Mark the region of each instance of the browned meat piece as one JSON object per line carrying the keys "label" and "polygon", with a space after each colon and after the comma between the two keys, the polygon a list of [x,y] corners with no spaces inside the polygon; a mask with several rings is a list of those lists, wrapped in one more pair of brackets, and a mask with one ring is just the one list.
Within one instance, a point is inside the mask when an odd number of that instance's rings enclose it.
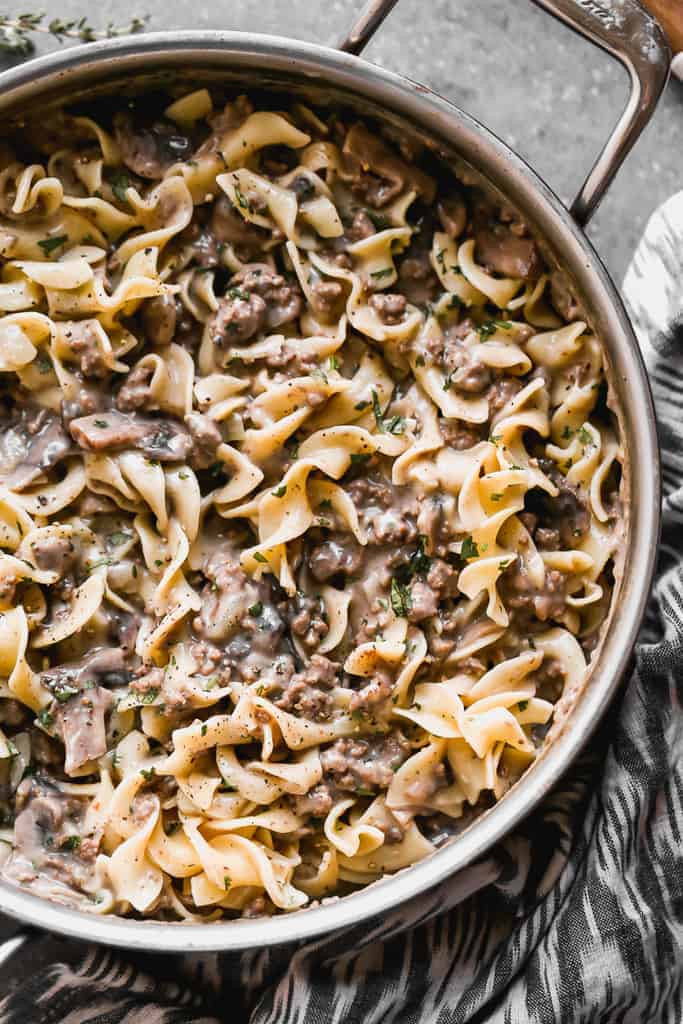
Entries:
{"label": "browned meat piece", "polygon": [[445,442],[456,450],[465,450],[472,447],[484,439],[486,424],[482,427],[459,420],[442,418],[439,422],[439,428]]}
{"label": "browned meat piece", "polygon": [[219,243],[232,245],[241,259],[252,260],[263,250],[264,243],[268,240],[269,235],[267,231],[247,221],[232,204],[226,196],[221,196],[214,204],[209,223],[209,228],[213,236]]}
{"label": "browned meat piece", "polygon": [[231,669],[225,658],[225,651],[211,643],[204,641],[198,641],[190,645],[190,652],[197,666],[197,672],[202,675],[215,677],[217,685],[224,686],[231,680]]}
{"label": "browned meat piece", "polygon": [[407,301],[404,295],[397,293],[378,293],[371,296],[369,300],[369,305],[377,314],[382,322],[388,325],[395,325],[401,322],[405,315]]}
{"label": "browned meat piece", "polygon": [[324,618],[324,609],[320,599],[309,597],[298,593],[288,605],[286,611],[289,621],[292,634],[298,637],[306,650],[313,650],[318,647],[323,637],[327,635],[329,628]]}
{"label": "browned meat piece", "polygon": [[523,385],[517,378],[509,376],[503,376],[495,381],[491,386],[487,395],[489,404],[489,419],[493,421],[511,399],[515,397],[522,389]]}
{"label": "browned meat piece", "polygon": [[442,357],[442,364],[447,375],[447,384],[457,390],[467,393],[477,394],[482,392],[490,386],[492,378],[491,369],[473,355],[471,348],[465,346],[461,333],[456,329],[446,328],[443,338],[444,345]]}
{"label": "browned meat piece", "polygon": [[258,584],[249,578],[240,567],[238,551],[228,543],[216,549],[207,560],[203,572],[209,583],[202,589],[202,608],[193,622],[193,628],[201,639],[216,642],[223,641],[235,634],[248,618],[259,618],[260,632],[264,634],[263,640],[272,635],[276,642],[272,649],[276,650],[283,627],[282,623],[274,608],[263,601],[265,584]]}
{"label": "browned meat piece", "polygon": [[251,296],[256,295],[263,299],[266,305],[265,326],[271,330],[297,319],[301,313],[302,303],[301,292],[296,284],[286,281],[283,276],[275,272],[266,264],[253,263],[245,266],[230,280],[231,287],[247,293]]}
{"label": "browned meat piece", "polygon": [[159,408],[152,394],[150,387],[154,372],[154,368],[146,363],[134,367],[127,375],[116,398],[117,408],[125,412],[130,412],[140,409],[154,410]]}
{"label": "browned meat piece", "polygon": [[61,743],[53,739],[40,729],[33,726],[30,731],[32,757],[38,766],[47,769],[47,773],[54,775],[63,771],[64,757],[64,751]]}
{"label": "browned meat piece", "polygon": [[382,208],[407,188],[414,189],[429,203],[434,199],[435,181],[416,167],[408,165],[390,149],[377,134],[373,134],[362,123],[356,123],[347,133],[343,148],[343,152],[352,190],[372,207]]}
{"label": "browned meat piece", "polygon": [[12,488],[23,488],[43,472],[50,469],[75,450],[58,417],[47,410],[34,408],[23,409],[20,418],[10,423],[0,434],[0,478],[5,485]]}
{"label": "browned meat piece", "polygon": [[328,814],[334,804],[334,796],[329,784],[321,782],[307,793],[301,796],[296,796],[292,798],[295,813],[303,817],[310,816],[317,818],[323,818]]}
{"label": "browned meat piece", "polygon": [[490,209],[483,208],[475,212],[475,254],[478,261],[490,271],[505,276],[527,280],[538,276],[542,270],[542,260],[535,241],[531,237],[519,234],[514,225],[505,224],[492,218]]}
{"label": "browned meat piece", "polygon": [[61,416],[63,425],[67,428],[72,420],[89,415],[109,406],[109,395],[103,391],[81,386],[75,396],[69,399],[62,399],[61,406]]}
{"label": "browned meat piece", "polygon": [[545,699],[556,702],[561,695],[566,679],[565,669],[562,662],[556,658],[546,655],[538,669],[533,674],[532,678],[537,688],[537,695]]}
{"label": "browned meat piece", "polygon": [[189,250],[191,259],[201,268],[213,268],[219,265],[222,248],[222,245],[208,227],[197,220],[193,220],[174,240],[175,244],[180,248]]}
{"label": "browned meat piece", "polygon": [[377,230],[370,216],[364,210],[358,210],[354,215],[351,225],[345,234],[349,242],[356,242],[372,236]]}
{"label": "browned meat piece", "polygon": [[217,447],[222,443],[222,437],[216,422],[209,416],[196,412],[192,412],[185,417],[185,423],[189,429],[192,440],[192,446],[188,458],[189,464],[195,469],[205,469],[215,463]]}
{"label": "browned meat piece", "polygon": [[179,132],[177,126],[168,121],[158,120],[150,124],[136,121],[131,114],[121,112],[114,115],[114,129],[116,140],[120,149],[123,162],[134,174],[147,179],[160,179],[168,168],[176,162],[188,159],[193,151],[190,140]]}
{"label": "browned meat piece", "polygon": [[429,250],[411,245],[406,254],[401,260],[398,270],[399,285],[408,302],[415,305],[424,306],[433,301],[441,288],[438,278],[434,272],[429,259]]}
{"label": "browned meat piece", "polygon": [[522,612],[521,620],[535,618],[542,622],[559,619],[564,613],[566,606],[566,577],[557,570],[546,570],[544,583],[540,588],[531,582],[525,571],[523,562],[519,559],[515,559],[512,564],[501,576],[499,582],[499,592],[506,608],[515,612]]}
{"label": "browned meat piece", "polygon": [[546,550],[557,550],[560,546],[560,532],[558,528],[538,527],[534,534],[534,540],[538,548]]}
{"label": "browned meat piece", "polygon": [[316,281],[311,288],[313,298],[312,305],[316,314],[326,319],[339,316],[344,299],[344,289],[339,281]]}
{"label": "browned meat piece", "polygon": [[378,668],[363,687],[351,695],[350,708],[352,712],[359,712],[367,713],[388,699],[392,694],[394,682],[393,678],[389,672]]}
{"label": "browned meat piece", "polygon": [[362,567],[364,559],[363,549],[351,535],[341,534],[334,534],[328,539],[313,547],[308,557],[308,566],[314,578],[320,582],[326,582],[339,573],[348,576],[353,576],[359,573]]}
{"label": "browned meat piece", "polygon": [[146,339],[153,345],[161,347],[169,344],[173,339],[175,333],[177,320],[176,301],[174,296],[169,294],[163,294],[147,300],[144,304],[142,310],[142,322]]}
{"label": "browned meat piece", "polygon": [[414,516],[397,509],[390,509],[381,515],[373,515],[368,524],[370,531],[368,538],[370,543],[397,545],[410,544],[418,539],[418,531]]}
{"label": "browned meat piece", "polygon": [[314,654],[304,670],[294,674],[288,682],[282,696],[274,702],[277,706],[289,712],[311,720],[322,721],[329,719],[334,712],[334,702],[330,691],[338,681],[339,665],[323,656]]}
{"label": "browned meat piece", "polygon": [[405,791],[407,805],[414,807],[422,807],[428,804],[432,796],[441,788],[447,785],[447,779],[446,770],[443,764],[439,763],[431,768],[420,773],[410,782]]}
{"label": "browned meat piece", "polygon": [[435,615],[438,610],[438,596],[426,582],[419,580],[414,580],[411,585],[410,590],[410,609],[408,613],[408,617],[409,621],[417,623],[422,621]]}
{"label": "browned meat piece", "polygon": [[388,509],[394,504],[395,496],[391,485],[380,478],[372,477],[360,477],[348,483],[346,490],[357,508],[361,510],[373,507]]}
{"label": "browned meat piece", "polygon": [[467,211],[466,204],[460,195],[455,195],[444,198],[440,201],[437,207],[438,216],[444,231],[452,238],[455,239],[461,235],[465,228],[467,220]]}
{"label": "browned meat piece", "polygon": [[68,537],[55,535],[38,538],[31,543],[31,548],[35,564],[40,570],[57,572],[61,577],[70,571],[76,561],[76,552],[74,544]]}
{"label": "browned meat piece", "polygon": [[104,451],[131,448],[142,451],[148,458],[160,461],[185,461],[192,446],[190,434],[185,427],[174,421],[166,419],[154,419],[111,410],[107,412],[73,420],[69,427],[70,433],[79,446],[89,451]]}
{"label": "browned meat piece", "polygon": [[72,352],[79,357],[81,371],[85,377],[89,377],[103,379],[112,373],[111,369],[107,364],[100,343],[99,336],[96,330],[97,321],[90,319],[81,321],[70,321],[60,325],[65,340]]}
{"label": "browned meat piece", "polygon": [[114,701],[112,694],[101,686],[94,686],[83,690],[59,705],[56,712],[56,719],[59,732],[65,746],[64,770],[69,775],[84,764],[105,754],[107,749],[105,725],[105,714],[112,709]]}
{"label": "browned meat piece", "polygon": [[456,597],[458,594],[457,582],[459,574],[449,563],[440,558],[434,558],[431,562],[426,578],[427,585],[436,593],[439,602],[447,598]]}
{"label": "browned meat piece", "polygon": [[266,321],[266,303],[260,295],[249,293],[240,289],[230,289],[226,297],[220,299],[218,308],[209,322],[209,333],[213,344],[222,347],[230,347],[244,343],[262,330]]}
{"label": "browned meat piece", "polygon": [[538,523],[533,536],[539,547],[558,547],[569,549],[576,547],[577,541],[590,529],[590,515],[586,500],[581,491],[568,482],[553,463],[548,460],[539,460],[540,467],[558,487],[559,493],[554,497],[544,493],[536,492],[530,493],[529,498]]}
{"label": "browned meat piece", "polygon": [[354,791],[363,790],[373,791],[378,788],[385,789],[390,785],[396,771],[410,755],[410,745],[400,730],[395,730],[389,733],[371,737],[366,739],[354,738],[341,738],[321,752],[321,762],[325,776],[341,789]]}

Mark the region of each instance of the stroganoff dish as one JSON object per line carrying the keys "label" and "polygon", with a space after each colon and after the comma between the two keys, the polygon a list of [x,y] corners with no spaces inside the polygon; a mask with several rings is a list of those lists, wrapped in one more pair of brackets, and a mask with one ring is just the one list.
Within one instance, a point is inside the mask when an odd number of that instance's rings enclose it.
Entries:
{"label": "stroganoff dish", "polygon": [[427,856],[503,795],[533,761],[554,721],[581,687],[611,601],[620,517],[621,452],[605,379],[602,350],[559,275],[550,273],[524,223],[466,172],[458,177],[417,145],[346,112],[220,99],[203,89],[168,103],[124,103],[114,115],[59,114],[27,126],[0,152],[0,545],[0,772],[2,877],[46,897],[92,911],[194,920],[271,914],[347,892]]}

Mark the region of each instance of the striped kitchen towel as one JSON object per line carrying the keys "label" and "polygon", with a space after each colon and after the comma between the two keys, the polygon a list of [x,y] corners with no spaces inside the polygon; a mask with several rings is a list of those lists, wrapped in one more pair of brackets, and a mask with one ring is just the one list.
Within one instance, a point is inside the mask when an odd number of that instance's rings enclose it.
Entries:
{"label": "striped kitchen towel", "polygon": [[683,1022],[683,365],[683,192],[655,213],[626,277],[624,289],[649,366],[659,418],[664,480],[663,533],[658,577],[637,651],[633,675],[586,753],[544,805],[487,858],[414,903],[375,922],[292,949],[279,947],[239,957],[133,957],[33,932],[16,931],[0,948],[0,1024],[238,1024],[391,1024],[528,1024]]}

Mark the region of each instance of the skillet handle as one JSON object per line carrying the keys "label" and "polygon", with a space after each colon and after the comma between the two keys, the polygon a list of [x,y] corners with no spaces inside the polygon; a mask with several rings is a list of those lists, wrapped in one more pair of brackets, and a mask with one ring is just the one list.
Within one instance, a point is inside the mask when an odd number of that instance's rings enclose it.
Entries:
{"label": "skillet handle", "polygon": [[397,2],[397,0],[368,0],[357,19],[349,31],[337,44],[337,49],[356,55],[360,54]]}
{"label": "skillet handle", "polygon": [[650,119],[668,79],[671,60],[670,48],[659,23],[634,0],[533,0],[538,5],[617,59],[627,70],[630,80],[630,93],[627,105],[570,208],[572,214],[581,227],[587,224],[621,165]]}
{"label": "skillet handle", "polygon": [[[634,0],[533,0],[536,4],[606,51],[622,63],[630,76],[630,96],[624,110],[571,207],[571,213],[581,226],[587,224],[622,163],[651,117],[667,81],[671,60],[670,48],[659,23]],[[369,0],[349,32],[338,45],[342,51],[359,54],[398,0]]]}

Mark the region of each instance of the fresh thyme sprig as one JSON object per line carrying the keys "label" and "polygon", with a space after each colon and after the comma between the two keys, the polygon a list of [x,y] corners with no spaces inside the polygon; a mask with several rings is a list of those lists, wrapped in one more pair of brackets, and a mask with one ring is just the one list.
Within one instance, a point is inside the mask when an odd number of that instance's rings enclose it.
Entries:
{"label": "fresh thyme sprig", "polygon": [[31,33],[40,33],[51,35],[61,42],[65,39],[74,39],[85,42],[137,33],[144,29],[148,16],[142,18],[136,17],[126,24],[118,27],[110,22],[104,30],[97,30],[91,26],[85,17],[77,20],[65,21],[57,18],[47,21],[45,12],[34,14],[26,13],[11,17],[0,14],[0,51],[8,52],[17,55],[28,55],[34,52],[35,45]]}

